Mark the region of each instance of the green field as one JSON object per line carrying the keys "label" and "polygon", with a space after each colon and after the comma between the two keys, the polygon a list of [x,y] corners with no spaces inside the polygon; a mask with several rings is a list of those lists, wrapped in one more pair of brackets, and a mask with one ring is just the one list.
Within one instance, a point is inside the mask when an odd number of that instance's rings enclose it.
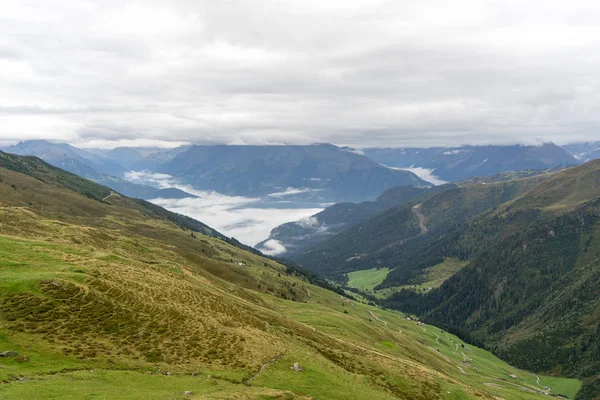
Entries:
{"label": "green field", "polygon": [[416,285],[411,285],[374,290],[375,287],[384,281],[390,270],[389,268],[376,268],[365,270],[351,272],[347,274],[348,280],[347,286],[357,288],[362,291],[372,294],[379,298],[386,298],[401,289],[407,289],[422,292],[441,286],[442,283],[468,264],[468,262],[459,260],[454,258],[446,258],[443,262],[432,267],[425,269],[423,275],[424,282]]}
{"label": "green field", "polygon": [[[266,269],[249,255],[245,255],[249,266],[246,271],[267,285],[275,285],[280,278],[305,289],[308,297],[302,302],[290,301],[267,293],[254,292],[257,301],[297,325],[289,325],[305,338],[281,343],[276,324],[286,323],[267,314],[263,316],[272,327],[270,343],[259,344],[252,356],[259,364],[249,363],[245,368],[234,362],[225,367],[214,359],[196,360],[187,341],[178,342],[177,348],[186,350],[183,360],[176,352],[170,356],[171,361],[149,362],[140,347],[142,357],[134,357],[139,349],[118,331],[99,331],[85,315],[71,310],[88,328],[80,333],[84,341],[61,328],[29,333],[28,321],[18,330],[2,328],[0,332],[0,348],[14,350],[28,357],[24,363],[10,358],[0,360],[0,399],[42,398],[47,399],[181,399],[185,398],[228,399],[305,399],[311,398],[341,399],[393,399],[402,394],[417,398],[424,389],[433,398],[455,400],[494,395],[509,399],[533,400],[544,397],[536,393],[535,377],[531,373],[516,370],[486,351],[470,346],[463,350],[461,340],[432,326],[419,326],[413,321],[407,321],[402,314],[357,303],[349,307],[341,302],[338,295],[291,277],[278,277],[278,270]],[[97,249],[0,237],[0,268],[4,278],[0,291],[5,300],[12,294],[32,291],[49,296],[50,292],[40,290],[36,283],[48,279],[75,282],[93,291],[94,269],[108,271],[107,279],[117,274],[122,278],[114,282],[110,291],[118,290],[114,283],[123,280],[132,291],[141,282],[160,282],[156,298],[165,298],[159,294],[172,291],[178,295],[170,301],[172,306],[195,304],[190,291],[197,291],[202,278],[172,272],[172,264],[159,262],[162,256],[168,256],[182,267],[193,268],[176,256],[158,248],[146,247],[145,256],[158,261],[150,267],[137,263],[117,249],[128,247],[125,237],[112,244],[112,251],[121,255],[110,255]],[[148,343],[158,343],[166,358],[171,350],[167,344],[190,328],[185,322],[174,330],[160,324]],[[579,381],[542,377],[542,383],[551,386],[554,392],[572,396],[580,385]],[[226,313],[235,312],[235,301],[222,298]],[[278,354],[284,355],[263,369],[258,365]],[[169,318],[159,303],[152,303],[152,307],[164,318]],[[61,320],[52,320],[49,326],[61,326],[68,322],[68,314]],[[213,239],[207,239],[223,251],[240,252],[223,246]],[[203,345],[225,350],[224,343],[217,341]],[[127,300],[132,311],[139,307],[132,298]],[[303,372],[294,372],[290,368],[297,361]],[[395,389],[396,394],[379,389],[388,386]],[[127,329],[127,321],[122,321],[120,330]],[[88,350],[103,350],[91,356]],[[519,377],[515,380],[509,377],[512,372]],[[194,395],[184,396],[185,391],[192,391]],[[117,342],[121,350],[110,345]],[[139,267],[146,273],[136,274]],[[78,308],[82,305],[75,301],[73,306]],[[214,296],[210,291],[202,296]]]}
{"label": "green field", "polygon": [[374,288],[382,282],[386,277],[389,272],[389,268],[374,268],[367,270],[355,271],[347,274],[348,278],[347,286],[357,288],[364,291],[372,292]]}

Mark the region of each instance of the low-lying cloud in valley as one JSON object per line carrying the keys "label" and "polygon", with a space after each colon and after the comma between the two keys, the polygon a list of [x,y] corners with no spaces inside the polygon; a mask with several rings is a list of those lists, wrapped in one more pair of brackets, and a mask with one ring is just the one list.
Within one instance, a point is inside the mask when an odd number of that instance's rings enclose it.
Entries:
{"label": "low-lying cloud in valley", "polygon": [[395,170],[402,170],[412,172],[420,178],[436,186],[441,185],[448,183],[448,182],[441,179],[434,174],[435,170],[431,169],[419,167],[409,167],[405,168],[395,167],[386,167]]}
{"label": "low-lying cloud in valley", "polygon": [[[228,196],[212,191],[206,191],[198,190],[189,185],[181,184],[172,175],[153,173],[146,171],[130,171],[125,176],[129,181],[161,188],[174,187],[196,196],[182,199],[158,198],[149,201],[170,210],[197,219],[226,235],[234,237],[244,243],[252,246],[267,238],[273,228],[284,223],[303,219],[322,211],[322,208],[293,208],[290,203],[280,201],[281,207],[274,207],[260,198],[252,198],[240,196]],[[280,244],[272,243],[273,251],[265,251],[273,255],[282,253],[286,250]],[[292,187],[287,191],[295,191]]]}
{"label": "low-lying cloud in valley", "polygon": [[[171,199],[153,199],[152,202],[169,210],[189,216],[203,222],[225,234],[236,238],[245,244],[254,245],[268,237],[271,230],[275,227],[284,223],[300,219],[322,211],[320,208],[296,209],[266,208],[254,207],[250,205],[256,203],[252,199],[242,198],[233,198],[213,192],[207,192],[206,195],[195,198]],[[234,199],[239,199],[237,203]]]}
{"label": "low-lying cloud in valley", "polygon": [[263,243],[259,250],[261,250],[263,253],[268,254],[274,256],[280,255],[285,253],[287,249],[282,245],[280,241],[273,239],[269,239]]}

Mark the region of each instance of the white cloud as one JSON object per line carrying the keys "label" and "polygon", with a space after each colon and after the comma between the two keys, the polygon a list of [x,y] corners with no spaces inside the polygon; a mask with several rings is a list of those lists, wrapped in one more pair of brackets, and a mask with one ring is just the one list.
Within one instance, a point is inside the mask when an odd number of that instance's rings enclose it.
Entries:
{"label": "white cloud", "polygon": [[317,218],[313,216],[311,216],[299,220],[295,223],[304,228],[316,228],[320,224]]}
{"label": "white cloud", "polygon": [[443,152],[443,155],[454,155],[459,154],[465,152],[469,151],[468,150],[462,149],[454,149],[456,150],[452,150]]}
{"label": "white cloud", "polygon": [[280,255],[286,252],[286,248],[282,245],[280,241],[273,239],[271,239],[262,244],[262,245],[260,249],[264,254],[275,256]]}
{"label": "white cloud", "polygon": [[448,183],[448,182],[441,179],[434,174],[435,170],[431,169],[419,167],[402,168],[392,167],[386,167],[388,168],[398,170],[403,170],[412,172],[420,178],[435,185],[442,185]]}
{"label": "white cloud", "polygon": [[152,202],[169,210],[189,216],[206,224],[226,235],[234,237],[244,243],[252,246],[268,237],[272,229],[284,223],[294,221],[321,212],[321,208],[309,208],[303,209],[293,208],[289,209],[273,208],[263,208],[251,206],[258,200],[241,197],[234,197],[222,195],[214,192],[203,193],[197,191],[193,194],[200,196],[197,198],[169,199],[153,199]]}
{"label": "white cloud", "polygon": [[[289,187],[286,190],[269,194],[268,197],[276,197],[276,198],[295,195],[299,194],[322,191],[322,189],[301,188],[297,188]],[[314,178],[310,179],[314,181]]]}
{"label": "white cloud", "polygon": [[347,148],[342,149],[347,152],[359,155],[363,155],[365,154],[363,150],[359,149]]}
{"label": "white cloud", "polygon": [[[161,198],[149,200],[153,203],[175,212],[192,217],[206,224],[228,236],[232,236],[244,243],[252,246],[268,237],[272,229],[284,223],[300,220],[307,218],[323,210],[323,208],[281,208],[265,207],[260,198],[251,198],[240,196],[228,196],[212,191],[200,191],[191,186],[180,184],[178,180],[170,175],[145,171],[130,171],[125,174],[125,178],[132,182],[151,185],[160,188],[174,187],[196,196],[198,198],[167,199]],[[284,200],[277,203],[283,204]]]}
{"label": "white cloud", "polygon": [[156,173],[150,171],[144,170],[146,171],[131,171],[125,172],[124,177],[125,179],[134,183],[140,184],[144,184],[160,188],[180,187],[178,188],[186,187],[187,189],[194,190],[191,187],[179,184],[178,180],[168,174]]}

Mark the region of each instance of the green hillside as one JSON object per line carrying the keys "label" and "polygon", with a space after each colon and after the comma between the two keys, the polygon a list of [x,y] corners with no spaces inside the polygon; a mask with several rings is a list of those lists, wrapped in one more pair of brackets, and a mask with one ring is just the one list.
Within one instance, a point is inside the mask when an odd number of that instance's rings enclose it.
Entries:
{"label": "green hillside", "polygon": [[[535,176],[515,180],[490,183],[467,183],[390,209],[372,218],[360,223],[293,258],[306,267],[326,276],[341,280],[345,273],[360,270],[366,270],[376,267],[387,267],[394,270],[387,276],[387,281],[399,286],[408,284],[421,283],[420,277],[424,269],[443,262],[447,254],[431,253],[425,260],[421,253],[433,247],[446,235],[469,218],[498,206],[526,192],[552,175],[542,174]],[[419,212],[423,218],[423,227],[428,231],[425,236],[419,222]]]}
{"label": "green hillside", "polygon": [[543,377],[538,382],[532,373],[515,369],[494,356],[432,326],[421,326],[399,313],[352,302],[331,291],[309,283],[305,277],[265,257],[234,246],[214,236],[208,227],[193,231],[185,226],[193,223],[153,209],[94,184],[52,168],[36,159],[2,156],[0,164],[0,352],[14,352],[0,358],[0,399],[50,398],[171,399],[183,398],[222,399],[409,399],[544,399],[545,386],[561,387],[572,398],[581,382]]}
{"label": "green hillside", "polygon": [[[597,377],[600,372],[600,314],[600,266],[597,262],[600,250],[599,231],[600,162],[596,161],[554,175],[524,194],[473,218],[440,236],[435,244],[413,254],[426,260],[436,256],[458,256],[470,260],[470,265],[456,273],[438,289],[419,294],[407,291],[394,294],[388,303],[397,308],[417,313],[430,322],[446,328],[473,342],[487,347],[508,360],[522,367],[590,379],[589,387],[597,387]],[[387,284],[401,274],[388,273]],[[582,394],[582,398],[595,398]]]}
{"label": "green hillside", "polygon": [[[389,268],[384,280],[369,292],[383,299],[386,306],[416,314],[428,322],[454,332],[464,339],[485,347],[520,367],[588,380],[579,398],[593,399],[589,393],[599,392],[600,357],[600,244],[599,200],[600,194],[600,161],[594,161],[578,167],[534,177],[490,184],[465,184],[407,205],[391,209],[315,247],[300,260],[302,264],[340,280],[340,272],[346,272],[348,277],[373,271],[372,267]],[[442,268],[449,260],[455,260],[450,268]]]}

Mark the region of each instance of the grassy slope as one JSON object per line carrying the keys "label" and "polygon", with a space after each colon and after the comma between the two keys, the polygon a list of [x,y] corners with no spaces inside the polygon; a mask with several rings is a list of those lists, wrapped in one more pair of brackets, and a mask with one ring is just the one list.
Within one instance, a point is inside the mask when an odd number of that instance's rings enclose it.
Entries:
{"label": "grassy slope", "polygon": [[[448,257],[442,262],[431,267],[424,269],[422,275],[423,282],[418,284],[388,287],[374,290],[373,294],[380,299],[386,299],[398,292],[404,289],[420,293],[424,293],[432,289],[438,288],[447,280],[463,268],[468,265],[468,261],[463,261],[456,258]],[[379,283],[384,281],[386,277],[385,275]]]}
{"label": "grassy slope", "polygon": [[[433,323],[445,326],[493,349],[504,357],[522,366],[542,371],[588,377],[599,376],[598,339],[600,335],[600,294],[599,243],[600,228],[597,197],[600,192],[600,160],[559,173],[522,195],[473,221],[461,235],[461,239],[482,237],[472,241],[471,247],[480,249],[470,265],[447,281],[439,290],[421,298],[410,298],[410,293],[404,296],[405,303],[397,302],[396,306],[410,310],[420,309],[419,313]],[[496,235],[497,240],[490,240],[490,231]]]}
{"label": "grassy slope", "polygon": [[395,287],[376,290],[374,289],[384,281],[390,271],[389,268],[375,268],[368,270],[361,270],[352,272],[347,274],[348,280],[346,286],[360,290],[374,295],[379,298],[386,298],[398,291],[404,289],[413,290],[417,292],[423,292],[441,286],[441,284],[469,263],[453,258],[448,258],[441,263],[427,269],[423,271],[424,282],[420,284]]}
{"label": "grassy slope", "polygon": [[371,291],[384,280],[390,270],[387,268],[372,268],[374,269],[367,270],[355,271],[347,274],[348,276],[348,281],[347,286],[357,288],[363,291]]}
{"label": "grassy slope", "polygon": [[[20,358],[0,358],[0,397],[4,399],[41,398],[181,398],[188,389],[197,394],[186,398],[289,398],[390,399],[396,397],[430,399],[494,398],[531,399],[543,397],[502,381],[513,368],[486,352],[473,348],[468,355],[473,360],[462,364],[463,356],[452,349],[459,340],[448,334],[438,339],[438,329],[429,326],[422,328],[398,314],[359,304],[349,307],[334,293],[307,283],[301,276],[288,275],[283,266],[208,236],[191,237],[190,232],[166,220],[156,218],[130,200],[116,195],[104,203],[5,169],[0,169],[0,350],[19,351]],[[289,368],[297,361],[304,370],[296,373]],[[520,380],[518,384],[535,389],[533,384]],[[248,265],[241,267],[235,262],[243,260]],[[519,372],[524,378],[532,379],[526,372]]]}

